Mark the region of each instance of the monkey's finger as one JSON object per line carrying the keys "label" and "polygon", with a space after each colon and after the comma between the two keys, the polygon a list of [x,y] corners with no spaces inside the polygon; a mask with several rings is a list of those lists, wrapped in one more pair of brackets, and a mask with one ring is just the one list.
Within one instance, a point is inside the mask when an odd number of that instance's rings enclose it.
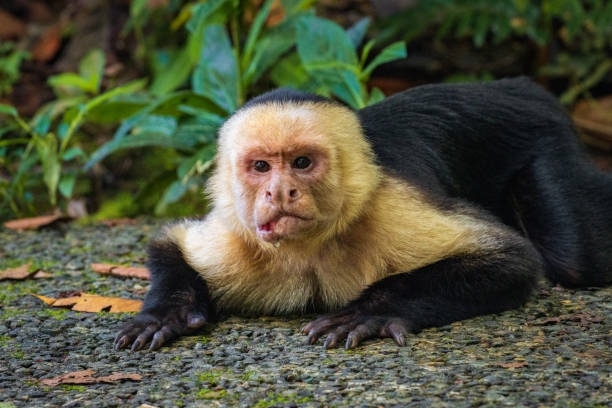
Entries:
{"label": "monkey's finger", "polygon": [[333,327],[348,322],[352,317],[348,315],[343,315],[335,316],[324,316],[317,319],[309,323],[301,329],[301,333],[310,335],[312,333],[320,333],[319,336],[323,333],[327,332]]}
{"label": "monkey's finger", "polygon": [[408,336],[409,332],[407,328],[405,323],[401,321],[394,320],[389,323],[384,330],[384,335],[393,339],[397,345],[403,347],[406,343],[406,339]]}
{"label": "monkey's finger", "polygon": [[130,325],[119,332],[116,336],[114,342],[114,346],[116,350],[120,350],[120,349],[124,348],[133,342],[134,340],[142,330],[142,327],[133,325]]}
{"label": "monkey's finger", "polygon": [[375,336],[378,332],[377,327],[379,327],[375,321],[367,321],[363,323],[358,325],[352,330],[348,333],[346,342],[345,347],[347,350],[352,349],[358,346],[361,341]]}
{"label": "monkey's finger", "polygon": [[190,329],[197,329],[201,327],[206,323],[206,319],[202,313],[198,312],[190,312],[187,316],[187,328]]}
{"label": "monkey's finger", "polygon": [[329,349],[335,347],[339,341],[342,341],[347,335],[350,330],[349,325],[342,325],[330,333],[327,337],[323,345],[325,349]]}
{"label": "monkey's finger", "polygon": [[131,351],[138,351],[151,339],[155,332],[157,332],[159,328],[159,325],[148,325],[143,331],[136,339],[132,345]]}
{"label": "monkey's finger", "polygon": [[173,338],[179,335],[168,326],[164,326],[154,334],[149,349],[151,351],[155,350],[161,347],[165,343]]}

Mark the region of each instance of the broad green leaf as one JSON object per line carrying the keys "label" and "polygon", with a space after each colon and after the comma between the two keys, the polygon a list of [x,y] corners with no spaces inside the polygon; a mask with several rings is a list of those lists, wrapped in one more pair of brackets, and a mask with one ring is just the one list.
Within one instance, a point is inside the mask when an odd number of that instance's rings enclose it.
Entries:
{"label": "broad green leaf", "polygon": [[134,135],[130,135],[122,139],[116,140],[112,140],[104,145],[106,156],[119,150],[130,148],[147,147],[163,147],[188,151],[192,151],[192,143],[186,143],[174,137],[160,133],[147,132],[143,132]]}
{"label": "broad green leaf", "polygon": [[[260,38],[256,45],[254,54],[243,74],[243,86],[247,87],[249,85],[256,82],[268,69],[278,63],[278,59],[290,49],[295,43],[297,22],[300,15],[290,17],[278,25],[266,31]],[[298,65],[301,65],[298,59]]]}
{"label": "broad green leaf", "polygon": [[317,0],[281,0],[281,4],[287,15],[290,16],[300,12],[306,10],[312,6]]}
{"label": "broad green leaf", "polygon": [[321,94],[327,96],[329,95],[329,90],[307,72],[302,65],[298,54],[294,52],[279,61],[270,72],[270,78],[275,85],[281,87],[289,87],[307,92]]}
{"label": "broad green leaf", "polygon": [[177,122],[176,118],[170,116],[154,115],[146,115],[133,129],[132,134],[136,135],[140,133],[157,133],[169,136],[173,134],[177,127]]}
{"label": "broad green leaf", "polygon": [[341,81],[331,84],[330,87],[333,93],[354,109],[359,109],[366,106],[362,92],[362,87],[356,75],[352,71],[344,70],[340,72]]}
{"label": "broad green leaf", "polygon": [[399,41],[392,44],[383,49],[370,63],[361,74],[361,79],[368,79],[374,69],[380,65],[397,59],[405,58],[407,56],[405,43],[403,41]]}
{"label": "broad green leaf", "polygon": [[80,157],[85,158],[86,156],[84,152],[78,147],[73,147],[64,152],[61,157],[63,161],[68,161],[76,157]]}
{"label": "broad green leaf", "polygon": [[89,110],[87,114],[87,120],[88,122],[100,124],[117,123],[133,115],[149,103],[151,102],[151,98],[144,96],[138,96],[130,94],[120,95],[102,104]]}
{"label": "broad green leaf", "polygon": [[105,64],[105,56],[103,51],[99,49],[94,49],[87,54],[81,61],[79,65],[79,72],[82,78],[88,81],[92,87],[94,93],[98,93],[100,89],[100,84],[103,76]]}
{"label": "broad green leaf", "polygon": [[34,133],[38,134],[39,135],[43,135],[47,133],[49,128],[51,124],[50,114],[48,112],[47,114],[41,117],[41,118],[33,129]]}
{"label": "broad green leaf", "polygon": [[181,161],[181,163],[177,169],[177,174],[180,181],[185,182],[187,177],[191,176],[195,173],[200,174],[211,165],[210,161],[213,159],[216,153],[216,144],[210,143],[198,151],[190,157]]}
{"label": "broad green leaf", "polygon": [[42,164],[43,178],[48,190],[51,204],[56,204],[56,193],[61,171],[61,167],[57,153],[58,141],[54,135],[48,132],[46,135],[36,136],[33,140],[39,157]]}
{"label": "broad green leaf", "polygon": [[28,143],[31,139],[23,138],[15,138],[11,139],[6,139],[0,140],[0,147],[1,147],[18,144],[24,144]]}
{"label": "broad green leaf", "polygon": [[298,22],[297,39],[297,46],[299,55],[302,62],[308,71],[315,69],[342,69],[357,70],[357,57],[350,38],[346,32],[338,25],[330,21],[315,17],[308,16],[300,18]]}
{"label": "broad green leaf", "polygon": [[249,31],[246,42],[244,48],[241,64],[242,70],[245,71],[248,65],[251,60],[256,42],[260,34],[264,24],[269,14],[271,7],[275,0],[267,0],[257,14]]}
{"label": "broad green leaf", "polygon": [[487,14],[483,14],[478,16],[477,16],[472,36],[474,45],[478,48],[482,47],[486,38],[489,28],[491,24],[491,20]]}
{"label": "broad green leaf", "polygon": [[367,104],[369,106],[384,100],[385,96],[383,92],[382,92],[379,88],[375,87],[371,90]]}
{"label": "broad green leaf", "polygon": [[186,48],[174,55],[174,56],[166,69],[156,69],[156,73],[150,88],[151,95],[164,95],[173,91],[187,82],[195,64],[190,54],[189,50]]}
{"label": "broad green leaf", "polygon": [[229,38],[224,27],[220,25],[212,25],[207,27],[204,32],[204,45],[202,48],[198,64],[194,70],[192,77],[192,86],[194,91],[215,101],[224,109],[228,112],[233,112],[237,108],[239,96],[238,68],[234,53],[231,46]]}
{"label": "broad green leaf", "polygon": [[18,113],[16,109],[10,105],[0,104],[0,114],[5,114],[13,116],[18,116]]}
{"label": "broad green leaf", "polygon": [[347,30],[347,33],[355,49],[357,49],[362,42],[365,35],[369,26],[371,20],[368,16],[359,21]]}
{"label": "broad green leaf", "polygon": [[58,186],[60,192],[65,198],[69,198],[72,196],[72,192],[75,184],[77,173],[69,173],[62,176]]}
{"label": "broad green leaf", "polygon": [[87,100],[86,96],[82,95],[76,97],[59,99],[48,103],[42,106],[36,113],[29,123],[32,128],[36,128],[39,122],[43,120],[43,118],[48,117],[52,121],[69,109],[81,104]]}
{"label": "broad green leaf", "polygon": [[208,1],[196,4],[191,8],[192,16],[187,23],[186,26],[189,31],[194,32],[203,26],[207,24],[214,15],[222,10],[222,7],[231,2],[231,0],[208,0]]}
{"label": "broad green leaf", "polygon": [[174,137],[185,142],[193,145],[205,143],[210,143],[215,141],[218,128],[218,126],[213,126],[209,124],[191,123],[186,124],[181,124],[175,132]]}
{"label": "broad green leaf", "polygon": [[80,92],[84,92],[97,93],[96,84],[74,73],[64,73],[50,77],[47,82],[55,91],[56,95],[61,96],[74,95]]}

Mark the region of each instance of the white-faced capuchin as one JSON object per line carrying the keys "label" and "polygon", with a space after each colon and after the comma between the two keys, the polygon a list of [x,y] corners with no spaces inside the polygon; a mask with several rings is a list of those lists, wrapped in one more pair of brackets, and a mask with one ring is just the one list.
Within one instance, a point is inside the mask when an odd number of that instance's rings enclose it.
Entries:
{"label": "white-faced capuchin", "polygon": [[324,336],[324,348],[342,344],[351,349],[367,338],[388,337],[403,346],[409,333],[471,317],[515,308],[527,301],[541,273],[566,286],[604,285],[612,280],[612,176],[595,170],[579,146],[573,124],[552,95],[525,78],[478,84],[420,86],[357,111],[325,98],[284,88],[254,98],[232,115],[220,129],[215,171],[207,186],[214,207],[204,219],[183,221],[169,226],[148,245],[148,267],[153,278],[141,313],[127,323],[115,338],[115,347],[138,350],[149,343],[152,350],[178,336],[191,333],[223,314],[266,315],[326,312],[302,329],[311,344]]}

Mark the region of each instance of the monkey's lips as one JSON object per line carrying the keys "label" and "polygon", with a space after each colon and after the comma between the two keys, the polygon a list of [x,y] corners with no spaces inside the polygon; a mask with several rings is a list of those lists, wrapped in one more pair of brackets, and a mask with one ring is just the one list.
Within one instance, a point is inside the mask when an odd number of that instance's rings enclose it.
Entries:
{"label": "monkey's lips", "polygon": [[264,241],[269,242],[275,242],[281,239],[295,234],[306,228],[312,219],[310,218],[294,214],[283,213],[274,216],[263,223],[258,225],[257,230],[257,236]]}

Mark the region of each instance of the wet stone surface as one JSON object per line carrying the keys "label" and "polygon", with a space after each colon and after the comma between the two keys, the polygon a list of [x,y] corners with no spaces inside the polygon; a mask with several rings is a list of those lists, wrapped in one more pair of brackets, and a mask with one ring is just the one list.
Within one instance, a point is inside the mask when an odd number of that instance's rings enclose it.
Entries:
{"label": "wet stone surface", "polygon": [[[0,401],[10,407],[138,406],[144,403],[159,407],[278,406],[299,406],[518,407],[608,407],[612,398],[612,288],[570,290],[543,284],[527,305],[519,310],[477,318],[426,331],[409,338],[406,347],[400,349],[389,340],[370,341],[352,352],[339,349],[325,351],[320,344],[308,347],[298,329],[314,317],[244,319],[233,317],[194,336],[183,338],[156,352],[113,351],[112,342],[115,333],[129,314],[82,313],[50,308],[28,293],[56,297],[60,292],[76,290],[103,295],[142,299],[146,281],[100,276],[91,270],[89,263],[103,262],[142,266],[146,241],[159,228],[160,222],[142,222],[136,225],[109,227],[102,225],[82,226],[65,224],[33,232],[16,232],[0,228],[0,270],[31,261],[53,276],[50,280],[0,281]],[[95,371],[97,377],[115,373],[141,373],[143,381],[106,384],[43,386],[36,381],[87,368]]]}

